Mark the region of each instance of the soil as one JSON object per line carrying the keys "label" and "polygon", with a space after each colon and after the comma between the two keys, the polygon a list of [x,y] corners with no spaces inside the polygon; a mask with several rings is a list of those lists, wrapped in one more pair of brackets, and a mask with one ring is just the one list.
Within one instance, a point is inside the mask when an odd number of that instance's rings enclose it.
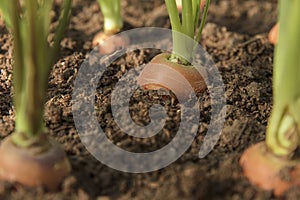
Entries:
{"label": "soil", "polygon": [[[253,186],[244,178],[238,161],[243,151],[252,144],[264,140],[267,123],[272,107],[272,67],[274,46],[267,41],[267,33],[276,22],[277,12],[277,1],[240,0],[212,1],[207,23],[200,43],[206,51],[210,53],[224,81],[226,92],[227,109],[225,125],[222,130],[222,134],[212,152],[202,159],[198,159],[198,152],[209,123],[210,101],[208,90],[199,96],[201,116],[197,136],[189,149],[175,162],[163,169],[153,172],[136,174],[120,172],[104,165],[92,156],[82,144],[74,124],[72,112],[72,94],[74,81],[78,71],[85,58],[92,49],[91,42],[94,35],[103,28],[103,18],[95,0],[74,0],[71,22],[63,42],[59,58],[51,72],[46,104],[45,121],[51,136],[62,144],[72,165],[72,173],[65,179],[58,192],[48,192],[43,188],[28,188],[18,184],[0,183],[0,199],[96,199],[101,200],[118,199],[276,199],[270,191],[263,191]],[[111,92],[118,81],[127,71],[149,61],[159,52],[155,50],[143,49],[126,54],[109,67],[99,82],[96,98],[97,116],[100,125],[112,142],[127,150],[137,152],[149,152],[160,148],[170,142],[176,133],[180,120],[178,114],[179,107],[174,97],[163,97],[153,92],[142,91],[142,95],[132,97],[130,105],[131,117],[138,123],[145,124],[149,123],[148,109],[155,101],[160,103],[167,109],[168,119],[164,128],[157,136],[145,139],[138,139],[128,136],[120,130],[114,121],[110,107]],[[2,20],[0,20],[0,138],[2,139],[12,133],[14,128],[14,114],[11,84],[12,77],[11,38]],[[122,0],[124,31],[134,28],[149,26],[170,28],[169,20],[162,0]],[[281,199],[300,199],[300,191],[292,187]]]}

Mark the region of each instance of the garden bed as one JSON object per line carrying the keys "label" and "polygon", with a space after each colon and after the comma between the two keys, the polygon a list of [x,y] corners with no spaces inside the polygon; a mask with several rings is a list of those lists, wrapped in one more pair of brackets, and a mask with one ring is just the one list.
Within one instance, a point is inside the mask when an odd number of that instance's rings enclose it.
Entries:
{"label": "garden bed", "polygon": [[[239,0],[213,1],[208,16],[208,22],[204,28],[201,44],[206,51],[211,55],[222,76],[226,90],[227,110],[226,120],[221,137],[212,152],[202,159],[198,159],[198,152],[209,123],[210,105],[209,92],[205,92],[199,96],[201,114],[200,125],[197,136],[188,151],[175,162],[167,167],[158,171],[141,174],[135,174],[120,172],[103,165],[89,153],[81,142],[73,121],[71,101],[74,81],[79,68],[86,56],[92,49],[91,42],[93,37],[102,27],[103,19],[96,1],[86,0],[74,0],[71,22],[65,38],[62,42],[62,50],[58,60],[51,73],[46,106],[45,120],[52,137],[59,141],[64,147],[72,166],[72,172],[63,183],[60,191],[53,193],[48,193],[42,188],[26,188],[16,184],[0,183],[0,199],[143,199],[272,199],[272,193],[255,188],[244,178],[238,162],[242,152],[251,145],[264,139],[267,122],[272,106],[272,78],[273,46],[267,41],[267,33],[276,22],[277,10],[277,1],[273,0],[264,1],[252,0],[245,1]],[[109,67],[100,81],[96,97],[97,115],[101,126],[111,140],[125,149],[136,152],[151,151],[162,147],[171,141],[178,127],[179,120],[177,113],[176,101],[170,97],[163,99],[169,115],[166,127],[157,136],[146,139],[135,139],[128,136],[120,130],[114,122],[111,112],[110,103],[111,92],[118,81],[129,69],[137,68],[142,64],[149,62],[160,51],[148,49],[143,49],[126,54],[116,61]],[[14,120],[11,97],[11,77],[12,63],[10,55],[11,47],[11,41],[5,26],[1,20],[0,27],[0,139],[13,132]],[[147,26],[170,28],[167,12],[162,0],[127,0],[122,2],[123,18],[125,23],[124,30]],[[145,96],[132,97],[130,109],[132,118],[140,123],[146,123],[150,120],[145,114],[149,105],[146,100],[152,99],[155,94],[144,92]],[[291,189],[285,195],[287,199],[296,199],[300,197],[300,192],[295,189]]]}

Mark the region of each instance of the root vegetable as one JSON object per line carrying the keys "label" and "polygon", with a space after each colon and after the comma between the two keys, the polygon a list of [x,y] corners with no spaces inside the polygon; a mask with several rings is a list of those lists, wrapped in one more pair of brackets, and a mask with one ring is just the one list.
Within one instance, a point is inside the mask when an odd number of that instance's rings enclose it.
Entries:
{"label": "root vegetable", "polygon": [[37,186],[43,186],[50,190],[56,190],[61,182],[71,170],[71,167],[65,154],[65,153],[58,143],[53,140],[49,140],[44,136],[41,138],[43,142],[41,141],[37,144],[31,146],[27,148],[19,147],[14,144],[11,137],[7,137],[1,142],[0,149],[0,180],[2,180],[21,183],[21,184],[34,187]]}

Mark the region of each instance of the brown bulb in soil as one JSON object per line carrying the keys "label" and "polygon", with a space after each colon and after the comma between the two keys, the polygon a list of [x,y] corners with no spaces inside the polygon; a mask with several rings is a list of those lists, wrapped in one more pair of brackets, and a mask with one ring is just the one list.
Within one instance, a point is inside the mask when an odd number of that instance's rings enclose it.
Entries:
{"label": "brown bulb in soil", "polygon": [[268,150],[266,145],[263,141],[246,150],[241,157],[240,164],[243,170],[244,175],[248,178],[250,182],[259,187],[266,190],[272,190],[276,196],[280,196],[286,191],[290,188],[294,186],[300,187],[300,160],[292,160],[276,156]]}
{"label": "brown bulb in soil", "polygon": [[[99,50],[98,48],[100,54],[103,55],[111,54],[112,53],[118,49],[127,47],[128,45],[129,47],[129,38],[123,35],[120,35],[116,34],[115,36],[115,32],[99,32],[94,38],[92,42],[93,47],[94,47],[98,46]],[[112,37],[114,38],[109,38]]]}
{"label": "brown bulb in soil", "polygon": [[196,94],[202,92],[206,89],[206,85],[204,80],[202,76],[194,66],[186,66],[176,63],[169,61],[170,54],[166,53],[162,53],[154,57],[151,62],[146,65],[140,74],[138,78],[138,84],[142,87],[147,90],[152,90],[167,89],[172,91],[178,98],[183,100],[187,100],[192,92]]}
{"label": "brown bulb in soil", "polygon": [[270,43],[275,44],[277,44],[278,37],[278,33],[279,25],[278,23],[274,25],[270,31],[268,35],[268,39]]}
{"label": "brown bulb in soil", "polygon": [[0,147],[0,180],[4,181],[15,182],[19,183],[26,186],[34,187],[39,186],[43,186],[50,191],[58,189],[59,186],[62,181],[69,173],[71,169],[71,166],[63,150],[58,143],[52,140],[49,140],[49,147],[45,151],[39,152],[35,151],[37,147],[33,147],[25,148],[17,147],[12,141],[11,135],[2,141]]}

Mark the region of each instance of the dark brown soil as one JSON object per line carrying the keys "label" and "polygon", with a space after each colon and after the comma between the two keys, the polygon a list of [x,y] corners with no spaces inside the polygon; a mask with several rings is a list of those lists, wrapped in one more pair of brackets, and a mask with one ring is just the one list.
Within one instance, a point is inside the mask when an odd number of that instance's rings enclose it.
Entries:
{"label": "dark brown soil", "polygon": [[[203,159],[198,159],[198,152],[209,123],[210,104],[208,91],[200,95],[200,101],[201,119],[197,137],[187,152],[174,163],[165,168],[155,172],[140,174],[123,173],[105,166],[91,155],[85,148],[81,142],[74,124],[71,105],[73,85],[78,70],[85,57],[92,48],[91,43],[93,36],[102,29],[103,19],[96,1],[86,0],[74,0],[71,23],[65,38],[62,43],[62,50],[58,60],[51,73],[46,106],[45,121],[52,137],[59,141],[64,147],[71,162],[73,170],[63,183],[60,191],[52,193],[47,192],[42,188],[27,188],[17,184],[5,183],[0,183],[0,199],[96,199],[100,200],[115,199],[269,199],[275,199],[270,191],[263,191],[251,185],[243,176],[238,162],[242,152],[249,146],[264,139],[267,122],[272,106],[272,77],[273,47],[267,40],[267,32],[276,21],[277,11],[277,1],[241,0],[212,1],[208,21],[203,33],[201,44],[211,55],[223,78],[226,90],[227,100],[227,111],[226,120],[222,134],[214,150]],[[121,132],[114,122],[111,112],[110,103],[111,92],[118,79],[130,69],[148,61],[159,52],[145,49],[133,52],[124,56],[112,64],[100,81],[98,93],[96,99],[99,122],[109,138],[115,143],[119,143],[122,148],[137,152],[151,151],[162,147],[171,140],[178,127],[178,120],[176,101],[170,97],[164,100],[164,105],[167,109],[170,120],[158,136],[147,139],[134,139]],[[4,138],[12,132],[14,127],[14,113],[12,104],[11,75],[12,70],[11,51],[11,40],[2,20],[0,26],[0,139]],[[123,16],[125,23],[124,30],[145,26],[170,27],[168,17],[162,1],[122,0]],[[149,106],[144,100],[153,96],[145,91],[145,96],[132,97],[130,109],[132,117],[136,122],[144,124],[150,121],[146,114]],[[300,198],[300,191],[294,188],[287,192],[282,199],[295,199]]]}

